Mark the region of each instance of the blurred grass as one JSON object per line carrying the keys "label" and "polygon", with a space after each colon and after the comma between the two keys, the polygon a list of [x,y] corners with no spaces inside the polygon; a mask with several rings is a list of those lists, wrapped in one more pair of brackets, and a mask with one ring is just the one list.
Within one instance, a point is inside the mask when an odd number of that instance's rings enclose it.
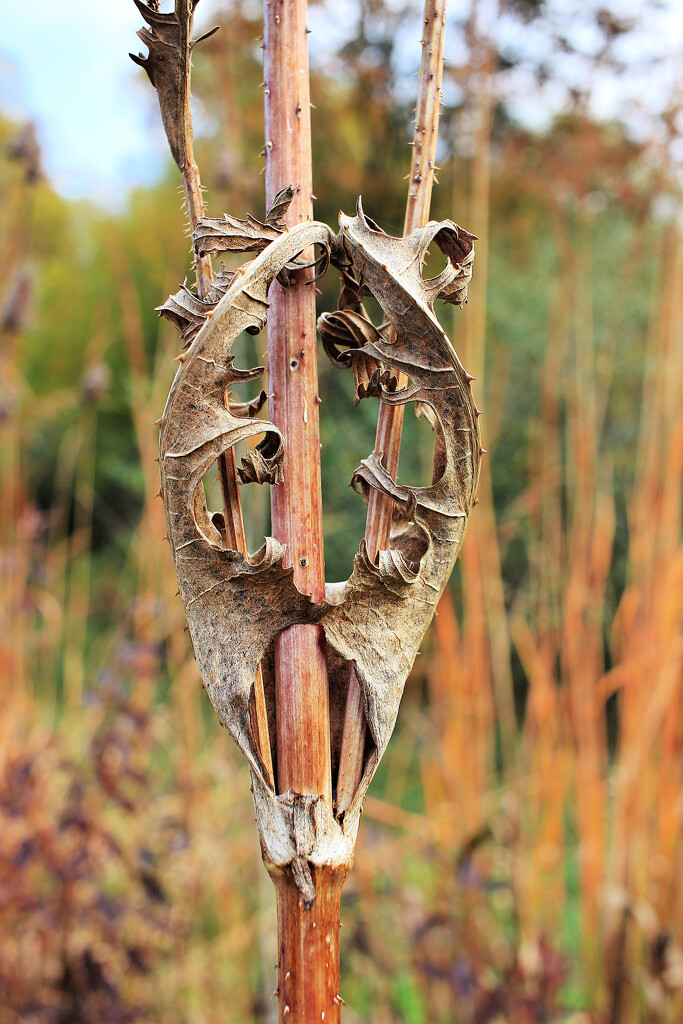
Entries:
{"label": "blurred grass", "polygon": [[[597,126],[579,110],[541,137],[498,122],[490,90],[469,98],[476,155],[448,160],[434,215],[451,215],[480,236],[470,305],[454,317],[454,344],[473,373],[490,456],[461,560],[409,682],[395,735],[368,797],[356,860],[343,900],[342,965],[346,1021],[463,1024],[677,1024],[683,1017],[683,763],[681,478],[683,466],[683,268],[676,178],[615,126]],[[0,537],[3,578],[0,598],[0,1022],[270,1022],[274,1013],[273,897],[260,861],[246,770],[205,701],[184,625],[158,501],[154,430],[173,374],[177,341],[153,310],[184,276],[188,246],[173,180],[136,194],[118,218],[60,199],[31,172],[31,152],[16,152],[14,125],[0,125],[0,229],[4,293],[0,331]],[[400,221],[403,163],[402,113],[389,92],[320,76],[318,121],[319,215],[329,220],[363,188],[367,210],[385,224]],[[231,123],[203,146],[212,210],[261,213],[257,150],[258,69],[252,51],[254,25],[245,14],[232,28],[240,58],[226,59],[226,38],[214,37],[198,73],[199,93]],[[365,509],[345,485],[375,436],[373,403],[353,411],[349,388],[335,369],[321,364],[327,578],[344,578],[363,527]],[[414,483],[429,462],[429,441],[409,427],[400,472]],[[268,530],[264,495],[245,494],[254,537]],[[386,143],[383,162],[362,140],[367,98],[373,129]],[[335,283],[327,276],[321,302],[333,304]],[[229,126],[234,149],[220,150]],[[660,215],[662,196],[674,213]]]}

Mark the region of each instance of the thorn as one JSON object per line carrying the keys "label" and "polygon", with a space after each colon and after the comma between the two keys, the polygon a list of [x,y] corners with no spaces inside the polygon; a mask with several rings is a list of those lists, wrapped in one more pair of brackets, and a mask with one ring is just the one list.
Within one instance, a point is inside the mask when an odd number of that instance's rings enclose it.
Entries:
{"label": "thorn", "polygon": [[157,498],[161,498],[163,497],[163,493],[161,488],[159,488],[154,497]]}
{"label": "thorn", "polygon": [[162,542],[168,542],[169,540],[168,536],[166,533],[162,538]]}
{"label": "thorn", "polygon": [[283,1016],[288,1014],[290,1011],[290,1006],[287,1004],[286,1003],[284,1010]]}
{"label": "thorn", "polygon": [[475,498],[473,503],[473,507],[479,504],[480,502],[481,501],[477,498]]}
{"label": "thorn", "polygon": [[480,447],[479,452],[480,455],[483,455],[488,454],[488,450],[483,447]]}
{"label": "thorn", "polygon": [[162,417],[160,417],[160,418],[154,421],[153,426],[161,427],[163,421]]}
{"label": "thorn", "polygon": [[279,988],[276,988],[274,992],[272,993],[271,998],[275,998],[279,996]]}
{"label": "thorn", "polygon": [[183,351],[180,354],[175,357],[175,360],[182,364],[185,361],[186,355]]}
{"label": "thorn", "polygon": [[479,409],[475,407],[475,414],[478,418],[479,417],[482,415],[482,411]]}
{"label": "thorn", "polygon": [[180,591],[179,588],[175,593],[175,597],[180,596]]}
{"label": "thorn", "polygon": [[338,1005],[346,1005],[346,1001],[342,998],[340,994],[336,994],[334,997],[334,1002]]}
{"label": "thorn", "polygon": [[467,383],[471,383],[471,382],[476,380],[476,377],[470,374],[466,371],[465,372],[465,376]]}

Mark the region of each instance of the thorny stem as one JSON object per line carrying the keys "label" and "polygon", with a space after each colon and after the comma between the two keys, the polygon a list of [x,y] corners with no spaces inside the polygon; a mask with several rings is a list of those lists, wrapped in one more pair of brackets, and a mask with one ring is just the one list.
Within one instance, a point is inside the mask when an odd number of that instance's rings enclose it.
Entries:
{"label": "thorny stem", "polygon": [[338,1024],[342,1002],[340,991],[339,923],[341,891],[349,870],[312,866],[312,875],[316,896],[313,906],[304,908],[303,898],[296,886],[289,884],[284,876],[276,877],[278,924],[278,992],[281,1024],[310,1024],[331,1021]]}
{"label": "thorny stem", "polygon": [[[324,575],[316,336],[315,290],[311,270],[298,272],[288,290],[274,282],[269,293],[268,346],[270,417],[285,434],[284,482],[271,488],[272,532],[286,546],[296,586],[318,603],[324,596]],[[264,41],[266,193],[269,206],[278,190],[293,182],[300,186],[286,217],[290,227],[312,216],[312,182],[306,0],[266,0],[264,7]],[[305,906],[289,869],[273,875],[278,897],[279,973],[279,1007],[281,1024],[307,1024],[339,1021],[339,896],[346,871],[313,868],[316,898],[312,906]],[[278,792],[319,795],[331,805],[332,796],[328,682],[324,634],[319,626],[297,625],[281,633],[275,641],[275,672]]]}
{"label": "thorny stem", "polygon": [[[190,100],[190,64],[187,60],[184,100],[179,117],[181,122],[174,125],[170,135],[168,124],[164,123],[172,152],[180,171],[190,230],[194,229],[205,212],[203,194],[199,169],[194,156],[192,118]],[[231,447],[218,458],[218,475],[222,494],[225,530],[224,540],[227,546],[244,554],[248,553],[242,513],[234,451]],[[255,679],[252,706],[252,727],[267,781],[273,782],[272,756],[268,732],[267,715],[262,673],[260,665]],[[198,295],[203,299],[209,294],[214,280],[213,269],[210,257],[195,254],[194,261]],[[192,7],[182,2],[176,2],[176,12],[179,19],[187,19],[188,37],[192,26]],[[157,13],[160,5],[154,0],[147,0],[147,6]],[[163,88],[163,77],[157,81],[152,77],[156,89]],[[164,97],[159,93],[163,120],[164,114]],[[182,139],[182,145],[176,144],[178,139]]]}
{"label": "thorny stem", "polygon": [[[242,513],[234,449],[230,448],[217,459],[218,477],[222,495],[225,530],[225,544],[230,548],[247,555],[248,551]],[[268,722],[262,673],[260,665],[255,680],[251,712],[252,728],[267,779],[272,785],[273,779],[272,755],[268,731]],[[186,167],[181,172],[190,229],[194,229],[199,219],[204,216],[204,202],[199,170],[190,150]],[[201,257],[195,254],[194,260],[198,294],[205,299],[213,284],[213,270],[210,257]]]}
{"label": "thorny stem", "polygon": [[[419,78],[411,172],[403,235],[425,225],[428,221],[435,170],[435,161],[440,109],[446,15],[446,0],[425,0],[423,49]],[[337,788],[337,815],[348,809],[361,780],[367,728],[361,692],[354,667],[350,666]],[[382,454],[382,462],[395,480],[397,474],[404,410],[404,405],[389,405],[382,403],[379,412],[374,451]],[[372,488],[369,495],[365,537],[369,557],[376,561],[379,550],[388,548],[393,506],[391,498]],[[399,373],[397,388],[406,386],[407,377]]]}

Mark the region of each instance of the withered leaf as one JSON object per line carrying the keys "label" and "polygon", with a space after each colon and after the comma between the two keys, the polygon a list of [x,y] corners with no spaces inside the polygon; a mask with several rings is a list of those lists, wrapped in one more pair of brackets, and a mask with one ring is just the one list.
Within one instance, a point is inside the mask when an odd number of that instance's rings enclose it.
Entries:
{"label": "withered leaf", "polygon": [[471,278],[474,255],[473,243],[477,240],[477,236],[471,234],[453,222],[429,222],[424,229],[423,244],[429,245],[433,238],[440,250],[448,257],[449,263],[441,274],[426,282],[432,302],[436,299],[462,307],[467,301],[468,286]]}
{"label": "withered leaf", "polygon": [[160,315],[169,320],[180,333],[186,347],[192,342],[203,325],[231,284],[235,276],[234,272],[229,271],[222,265],[206,298],[202,299],[184,285],[162,305],[156,308]]}
{"label": "withered leaf", "polygon": [[193,242],[196,253],[201,256],[240,252],[262,252],[270,242],[278,238],[284,232],[284,227],[274,223],[264,223],[249,215],[242,219],[226,214],[220,218],[201,218],[193,232]]}
{"label": "withered leaf", "polygon": [[275,195],[270,208],[266,216],[266,224],[283,229],[284,231],[285,225],[284,219],[296,193],[300,190],[298,185],[290,184],[283,188]]}
{"label": "withered leaf", "polygon": [[[450,221],[432,223],[404,238],[392,238],[363,214],[360,204],[356,218],[341,216],[338,236],[318,221],[301,224],[279,235],[236,277],[193,342],[171,388],[160,429],[160,467],[166,522],[182,598],[204,684],[218,715],[248,758],[264,860],[278,869],[290,864],[305,899],[311,894],[309,864],[348,865],[352,859],[362,800],[394,727],[404,684],[460,549],[477,488],[480,454],[477,414],[468,376],[432,310],[435,298],[464,302],[474,253],[472,236]],[[382,400],[394,404],[416,403],[427,411],[438,436],[433,485],[426,487],[399,486],[387,473],[377,453],[362,461],[353,478],[353,486],[366,497],[372,487],[391,498],[395,511],[391,543],[373,564],[362,540],[349,580],[328,586],[324,603],[316,604],[295,588],[292,568],[284,568],[285,548],[271,536],[253,558],[225,547],[219,518],[211,522],[201,480],[214,461],[238,441],[266,433],[256,450],[269,469],[266,476],[256,456],[249,467],[252,479],[267,478],[286,470],[284,438],[275,424],[251,416],[238,417],[225,406],[225,391],[241,374],[232,366],[231,347],[243,329],[261,330],[267,321],[269,287],[283,269],[314,244],[322,247],[341,271],[349,271],[361,290],[376,297],[392,330],[388,337],[364,321],[361,311],[332,322],[338,341],[353,338],[357,346],[348,358],[361,354],[396,375],[402,370],[412,383],[393,394],[382,388]],[[277,633],[297,623],[317,623],[323,628],[329,651],[331,734],[340,736],[350,661],[355,664],[372,741],[360,785],[349,810],[338,820],[326,801],[290,792],[278,795],[264,777],[249,715],[249,700],[259,663],[269,659]],[[424,281],[420,270],[427,247],[436,238],[450,258],[446,270],[433,281]],[[344,365],[344,351],[333,344],[336,361]]]}
{"label": "withered leaf", "polygon": [[148,56],[130,54],[131,59],[145,70],[158,95],[162,120],[173,157],[181,172],[186,170],[192,151],[192,121],[190,105],[191,52],[195,44],[213,34],[218,28],[213,29],[193,42],[191,38],[193,15],[199,0],[175,0],[174,12],[162,13],[139,0],[132,0],[148,26],[138,31],[138,36],[148,49]]}
{"label": "withered leaf", "polygon": [[250,401],[240,402],[233,402],[230,398],[229,403],[229,408],[232,414],[238,417],[253,417],[257,415],[266,403],[268,396],[265,390],[261,390],[260,394],[255,398]]}
{"label": "withered leaf", "polygon": [[389,391],[395,391],[397,384],[397,377],[388,369],[384,368],[363,350],[365,345],[376,340],[381,340],[381,332],[365,315],[353,309],[341,309],[335,312],[323,314],[318,320],[318,328],[325,352],[333,363],[339,367],[352,367],[355,382],[354,397],[354,404],[358,405],[364,397],[380,397],[383,388]]}
{"label": "withered leaf", "polygon": [[242,458],[238,474],[242,483],[255,482],[261,484],[265,483],[278,484],[283,482],[283,464],[284,446],[282,440],[276,435],[272,433],[267,436]]}
{"label": "withered leaf", "polygon": [[[263,223],[249,214],[243,219],[226,214],[221,218],[200,218],[192,234],[194,248],[197,255],[201,257],[226,253],[261,252],[287,229],[283,219],[298,189],[298,185],[288,185],[277,193]],[[295,257],[276,276],[283,287],[289,287],[290,273],[311,265]],[[327,251],[325,247],[322,258],[314,262],[318,274],[323,274],[328,266]]]}

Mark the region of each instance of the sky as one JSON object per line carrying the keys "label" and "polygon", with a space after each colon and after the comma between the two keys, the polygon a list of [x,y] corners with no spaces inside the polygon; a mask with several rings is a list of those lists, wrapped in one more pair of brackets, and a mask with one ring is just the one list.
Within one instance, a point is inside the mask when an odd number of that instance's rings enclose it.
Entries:
{"label": "sky", "polygon": [[[32,0],[30,6],[7,1],[2,4],[2,35],[0,39],[0,110],[17,121],[35,120],[47,172],[56,190],[70,198],[89,197],[106,206],[115,206],[129,184],[151,182],[159,173],[167,154],[150,83],[127,55],[144,49],[135,35],[143,21],[131,0]],[[197,14],[197,30],[209,23],[220,5],[216,0],[204,0]]]}
{"label": "sky", "polygon": [[[168,155],[151,85],[127,54],[144,49],[135,35],[143,21],[131,0],[32,0],[30,6],[4,0],[0,44],[0,111],[17,121],[35,120],[48,175],[54,187],[67,198],[87,197],[109,208],[119,207],[131,185],[150,183],[157,178]],[[635,129],[650,108],[655,111],[680,84],[683,64],[683,9],[679,0],[613,0],[612,7],[626,14],[645,11],[642,31],[620,41],[624,61],[634,72],[618,83],[607,76],[595,84],[596,114],[608,118],[633,93],[631,118]],[[562,90],[555,79],[543,95],[520,67],[504,85],[517,114],[538,127],[563,105]],[[598,42],[591,35],[593,0],[547,0],[548,16],[560,19],[588,58]],[[495,33],[508,49],[542,51],[543,37],[527,27],[518,40],[519,28],[498,11],[496,0],[490,0],[479,9],[491,9]],[[323,53],[330,12],[314,6],[308,15],[313,49]],[[202,0],[196,19],[196,34],[215,24],[222,0]],[[581,57],[552,57],[555,67],[560,59],[567,82],[581,83],[584,74]],[[335,39],[341,22],[349,23],[353,12],[352,0],[334,0]],[[670,59],[636,72],[637,62],[650,51],[654,57],[666,51]],[[462,0],[451,0],[450,12],[462,7]],[[422,0],[415,0],[417,18]]]}

